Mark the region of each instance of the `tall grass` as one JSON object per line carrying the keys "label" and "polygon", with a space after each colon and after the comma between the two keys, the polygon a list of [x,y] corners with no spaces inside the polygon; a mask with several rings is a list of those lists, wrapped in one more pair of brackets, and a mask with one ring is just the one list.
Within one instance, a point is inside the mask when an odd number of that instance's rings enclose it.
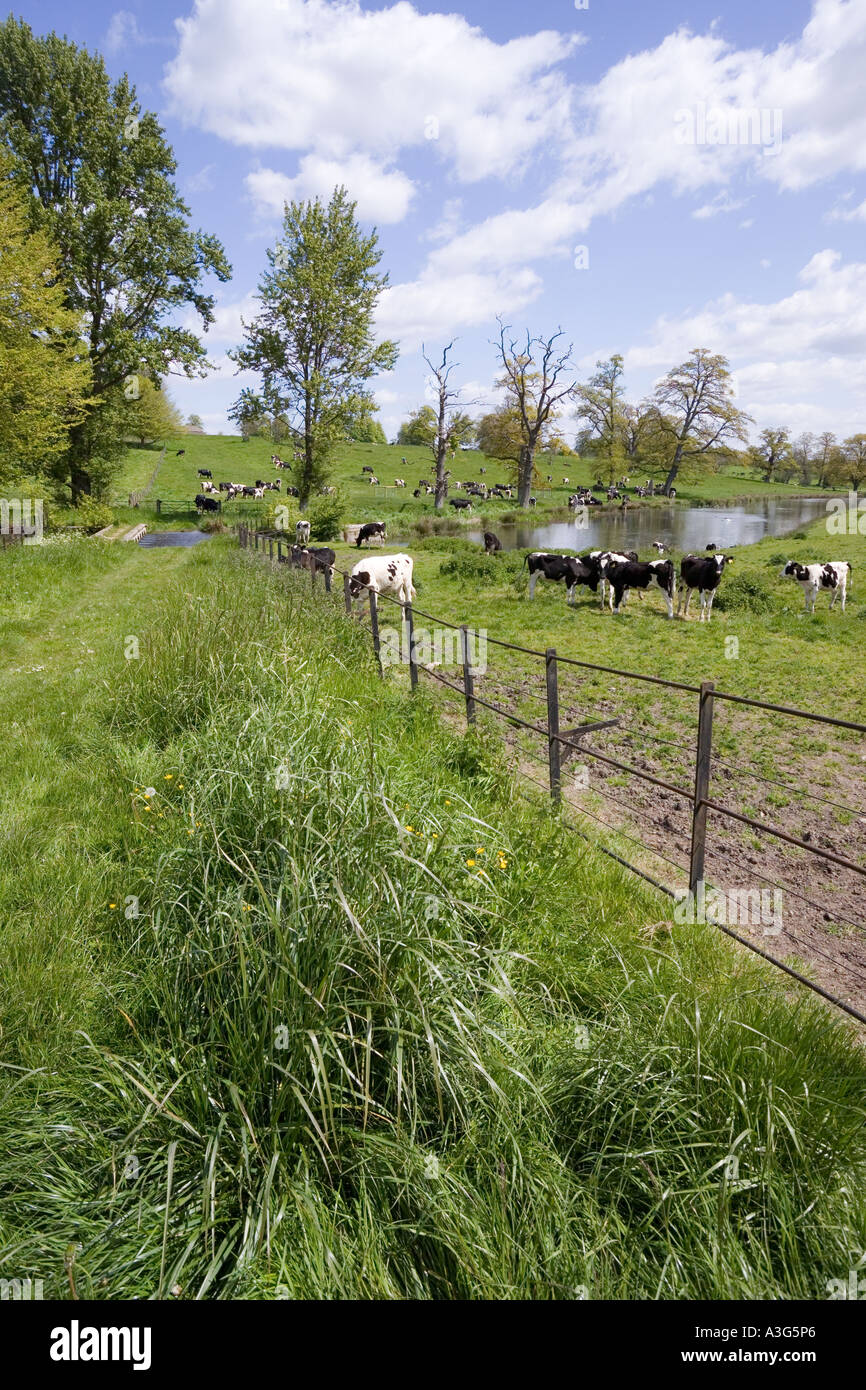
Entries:
{"label": "tall grass", "polygon": [[863,1057],[846,1027],[705,929],[664,926],[642,937],[664,908],[608,861],[571,841],[553,819],[520,809],[495,758],[443,727],[431,706],[377,680],[366,639],[296,575],[274,574],[216,541],[190,556],[176,586],[150,603],[140,662],[115,662],[91,715],[92,750],[109,750],[103,831],[124,820],[124,853],[113,858],[116,901],[138,898],[139,916],[112,916],[95,1000],[68,1016],[66,1054],[33,1066],[38,997],[10,1047],[0,1122],[0,1210],[6,1271],[45,1278],[47,1294],[105,1297],[500,1298],[817,1298],[863,1245]]}

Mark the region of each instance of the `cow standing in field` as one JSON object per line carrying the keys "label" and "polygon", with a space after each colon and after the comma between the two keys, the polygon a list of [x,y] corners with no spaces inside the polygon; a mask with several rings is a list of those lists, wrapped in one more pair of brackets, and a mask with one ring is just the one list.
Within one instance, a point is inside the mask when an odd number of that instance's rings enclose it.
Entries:
{"label": "cow standing in field", "polygon": [[670,559],[643,562],[630,560],[624,561],[613,561],[606,566],[606,578],[611,587],[613,613],[620,613],[629,589],[645,590],[654,585],[659,588],[665,599],[669,618],[673,618],[674,565]]}
{"label": "cow standing in field", "polygon": [[803,565],[797,562],[788,561],[781,572],[783,578],[790,578],[800,584],[804,591],[805,611],[814,613],[817,596],[821,590],[832,591],[833,595],[829,606],[831,610],[835,604],[837,597],[841,595],[841,609],[845,612],[847,589],[850,583],[852,567],[849,562],[831,562],[820,564]]}
{"label": "cow standing in field", "polygon": [[205,511],[214,512],[218,512],[220,508],[220,503],[218,499],[214,497],[210,497],[203,494],[198,494],[195,499],[195,503],[196,509],[200,512]]}
{"label": "cow standing in field", "polygon": [[382,522],[364,523],[360,528],[356,540],[356,548],[360,548],[363,542],[368,541],[375,537],[380,539],[383,543],[387,539],[385,523]]}
{"label": "cow standing in field", "polygon": [[683,599],[685,598],[683,617],[687,618],[690,599],[694,589],[698,589],[700,596],[701,614],[700,621],[710,621],[713,601],[726,565],[733,561],[733,557],[717,551],[713,556],[705,557],[690,555],[684,557],[681,563],[678,589],[677,610],[678,616],[683,606]]}
{"label": "cow standing in field", "polygon": [[[580,557],[585,564],[594,564],[598,566],[601,597],[601,605],[604,609],[605,602],[607,579],[607,570],[610,565],[615,563],[638,562],[638,555],[636,551],[620,552],[612,552],[596,550]],[[613,590],[611,586],[609,601],[610,608],[613,609]]]}
{"label": "cow standing in field", "polygon": [[212,479],[212,471],[208,469],[200,468],[197,471],[198,476],[204,479]]}
{"label": "cow standing in field", "polygon": [[298,520],[296,523],[296,546],[305,546],[308,542],[310,537],[311,523],[307,520]]}
{"label": "cow standing in field", "polygon": [[502,548],[501,542],[497,536],[492,532],[486,531],[483,534],[483,540],[485,553],[492,554],[499,552]]}
{"label": "cow standing in field", "polygon": [[530,600],[534,598],[535,589],[539,578],[552,582],[565,582],[568,604],[573,605],[575,598],[575,591],[578,584],[585,584],[594,589],[598,581],[598,572],[596,568],[585,564],[581,559],[549,552],[532,552],[523,559],[530,575],[528,594]]}
{"label": "cow standing in field", "polygon": [[414,600],[416,593],[413,583],[413,559],[404,553],[391,556],[369,557],[356,563],[351,572],[349,582],[349,593],[351,600],[362,598],[368,592],[379,594],[394,593],[401,604],[408,604]]}

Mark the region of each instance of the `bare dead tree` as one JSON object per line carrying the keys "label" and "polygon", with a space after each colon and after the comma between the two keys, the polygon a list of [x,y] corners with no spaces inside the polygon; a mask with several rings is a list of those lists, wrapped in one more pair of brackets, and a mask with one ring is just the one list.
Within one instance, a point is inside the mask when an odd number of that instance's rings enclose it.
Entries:
{"label": "bare dead tree", "polygon": [[461,392],[449,384],[452,372],[460,365],[449,361],[449,355],[454,345],[453,341],[445,346],[438,364],[427,355],[426,348],[422,343],[422,355],[432,374],[438,406],[436,426],[431,438],[427,443],[433,454],[435,463],[435,509],[442,510],[447,494],[447,478],[450,471],[445,468],[446,456],[453,450],[471,425],[468,416],[454,408]]}
{"label": "bare dead tree", "polygon": [[504,373],[502,381],[514,410],[519,433],[518,456],[518,504],[528,509],[532,485],[535,454],[557,414],[556,405],[573,394],[572,364],[572,343],[564,350],[557,345],[564,332],[560,329],[547,339],[540,336],[532,337],[527,329],[524,343],[519,348],[517,339],[508,337],[512,329],[498,318],[500,332],[497,347]]}

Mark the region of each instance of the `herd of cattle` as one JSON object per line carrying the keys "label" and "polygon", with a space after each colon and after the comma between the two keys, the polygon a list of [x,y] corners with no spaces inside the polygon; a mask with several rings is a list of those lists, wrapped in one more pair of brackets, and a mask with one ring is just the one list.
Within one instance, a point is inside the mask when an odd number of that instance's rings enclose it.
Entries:
{"label": "herd of cattle", "polygon": [[[600,596],[602,609],[606,600],[612,613],[621,613],[631,590],[641,593],[656,587],[664,598],[669,619],[674,617],[674,589],[677,593],[676,613],[687,619],[692,595],[697,591],[700,601],[700,621],[710,621],[713,602],[727,566],[735,557],[718,552],[706,556],[686,555],[680,563],[678,580],[673,561],[667,557],[642,562],[635,551],[619,552],[596,550],[579,557],[538,551],[526,555],[523,563],[529,574],[528,598],[533,599],[539,579],[565,585],[568,604],[574,604],[577,586],[584,585]],[[393,594],[399,603],[411,603],[415,598],[412,557],[402,554],[362,558],[354,566],[348,579],[351,599],[363,598],[366,593]],[[799,583],[804,590],[806,611],[814,611],[816,597],[821,590],[832,592],[831,609],[840,595],[843,612],[851,576],[851,565],[847,562],[804,565],[791,561],[785,565],[781,576]],[[332,548],[308,546],[310,522],[298,521],[290,559],[294,565],[308,565],[312,555],[317,569],[326,570],[333,576],[336,558]],[[365,523],[359,530],[355,546],[372,539],[386,540],[385,523]],[[489,554],[501,551],[501,543],[493,533],[484,532],[484,548]],[[654,544],[663,550],[661,541]]]}

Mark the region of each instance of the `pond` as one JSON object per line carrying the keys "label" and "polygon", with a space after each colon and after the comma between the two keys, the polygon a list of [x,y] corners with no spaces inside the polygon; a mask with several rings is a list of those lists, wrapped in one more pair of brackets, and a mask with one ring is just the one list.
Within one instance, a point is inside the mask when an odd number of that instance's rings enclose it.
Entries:
{"label": "pond", "polygon": [[[587,525],[580,526],[577,519],[537,525],[526,522],[497,521],[487,528],[494,529],[505,549],[525,548],[586,550],[597,549],[634,550],[643,555],[657,539],[676,552],[702,552],[710,542],[722,549],[754,543],[768,536],[782,536],[805,526],[826,514],[826,500],[822,498],[766,498],[726,507],[686,507],[674,504],[662,508],[633,506],[622,512],[588,508]],[[468,539],[481,543],[484,529],[474,527],[467,533]]]}
{"label": "pond", "polygon": [[147,548],[164,547],[169,546],[190,547],[211,538],[210,534],[195,530],[177,530],[164,532],[152,532],[144,534],[137,543],[141,546]]}

